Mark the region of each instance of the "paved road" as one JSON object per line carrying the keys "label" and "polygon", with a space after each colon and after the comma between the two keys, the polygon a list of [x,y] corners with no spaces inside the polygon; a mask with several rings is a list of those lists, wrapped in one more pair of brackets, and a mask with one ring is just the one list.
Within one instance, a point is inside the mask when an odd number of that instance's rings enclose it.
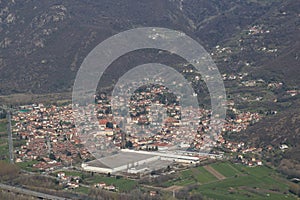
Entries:
{"label": "paved road", "polygon": [[53,200],[71,200],[69,199],[60,197],[43,193],[38,192],[30,190],[17,187],[3,184],[0,183],[0,188],[4,190],[12,191],[16,193],[24,194],[26,195],[35,197],[44,199]]}

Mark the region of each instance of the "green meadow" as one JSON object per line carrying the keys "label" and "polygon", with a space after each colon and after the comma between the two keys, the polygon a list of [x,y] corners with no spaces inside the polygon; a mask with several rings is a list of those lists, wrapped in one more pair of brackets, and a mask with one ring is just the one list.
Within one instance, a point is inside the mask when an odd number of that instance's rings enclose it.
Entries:
{"label": "green meadow", "polygon": [[174,185],[183,186],[198,184],[198,187],[189,192],[194,193],[201,193],[202,195],[212,199],[223,200],[231,200],[235,199],[240,200],[252,199],[257,200],[263,200],[268,199],[273,200],[292,199],[296,199],[298,198],[289,192],[289,182],[279,175],[274,169],[264,166],[250,167],[239,164],[233,164],[229,162],[220,162],[209,165],[221,174],[227,178],[219,180],[203,167],[198,167],[186,170],[179,173],[178,177],[164,184],[166,187]]}

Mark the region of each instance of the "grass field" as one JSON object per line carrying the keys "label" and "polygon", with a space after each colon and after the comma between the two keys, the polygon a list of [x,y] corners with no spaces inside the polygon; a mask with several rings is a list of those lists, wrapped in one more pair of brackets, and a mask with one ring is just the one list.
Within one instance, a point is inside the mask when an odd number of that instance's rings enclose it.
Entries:
{"label": "grass field", "polygon": [[[129,191],[133,189],[137,186],[137,182],[135,181],[126,179],[121,177],[117,179],[116,177],[109,177],[96,174],[93,176],[92,176],[89,174],[76,171],[68,171],[62,170],[64,171],[60,171],[60,172],[64,172],[66,175],[67,176],[77,176],[82,178],[83,179],[83,183],[89,185],[93,185],[97,183],[101,183],[103,182],[107,184],[108,185],[112,185],[116,186],[119,190],[121,192],[125,192]],[[53,174],[56,176],[57,176],[58,172],[57,172]]]}
{"label": "grass field", "polygon": [[8,131],[7,130],[6,120],[4,119],[5,120],[0,120],[0,133]]}
{"label": "grass field", "polygon": [[97,175],[95,175],[86,179],[85,180],[86,182],[90,184],[94,184],[103,182],[107,184],[107,185],[111,185],[111,184],[115,186],[119,189],[120,192],[126,192],[131,190],[135,188],[137,185],[136,181],[125,179],[122,178],[118,179],[114,177],[108,177]]}
{"label": "grass field", "polygon": [[254,167],[248,167],[238,164],[222,163],[214,164],[213,163],[212,167],[228,178],[224,180],[201,185],[199,187],[196,191],[199,192],[208,197],[216,199],[222,199],[226,200],[237,199],[241,200],[246,199],[255,199],[259,200],[270,199],[274,200],[289,199],[297,199],[293,195],[289,194],[288,189],[288,185],[283,182],[285,181],[277,181],[281,179],[278,174],[274,170],[264,166]]}
{"label": "grass field", "polygon": [[0,120],[0,159],[2,159],[6,158],[7,161],[9,156],[8,153],[9,152],[8,145],[8,137],[6,131],[7,131],[6,120],[4,119],[5,120]]}
{"label": "grass field", "polygon": [[193,184],[199,184],[198,188],[190,192],[195,193],[200,193],[209,198],[220,200],[230,200],[234,199],[243,200],[249,199],[260,200],[270,199],[274,200],[291,199],[298,199],[289,192],[289,186],[283,178],[272,169],[265,166],[249,167],[238,164],[234,164],[227,162],[219,162],[210,165],[210,166],[227,178],[223,180],[219,180],[204,168],[200,167],[194,168],[181,172],[177,178],[166,183],[165,186],[177,185],[180,186],[187,186]]}
{"label": "grass field", "polygon": [[[196,175],[196,180],[197,178],[198,182],[203,183],[201,184],[208,183],[214,181],[215,181],[218,179],[210,173],[205,169],[202,167],[198,167],[197,169],[200,173]],[[191,171],[196,171],[194,170],[193,170]]]}
{"label": "grass field", "polygon": [[56,177],[59,172],[64,172],[66,176],[77,176],[82,178],[83,177],[83,173],[82,172],[74,171],[61,171],[57,172],[54,174],[56,175]]}
{"label": "grass field", "polygon": [[185,171],[184,170],[176,180],[166,182],[164,185],[165,187],[169,187],[173,185],[183,186],[190,185],[196,183],[196,181],[193,177],[193,173],[189,170]]}
{"label": "grass field", "polygon": [[225,180],[204,185],[201,185],[197,190],[197,191],[208,197],[216,199],[225,199],[223,200],[230,199],[237,199],[241,200],[246,199],[262,199],[260,200],[269,199],[279,199],[277,200],[286,199],[296,199],[290,195],[286,195],[283,193],[288,191],[284,184],[276,182],[273,178],[269,177],[270,178],[258,178],[252,175],[246,176],[241,176],[233,178],[229,178]]}
{"label": "grass field", "polygon": [[178,177],[174,180],[169,181],[163,184],[163,186],[168,187],[175,185],[182,186],[187,186],[193,184],[199,183],[202,184],[212,182],[217,180],[217,178],[210,173],[203,167],[202,166],[200,167],[194,168],[187,170],[181,172]]}
{"label": "grass field", "polygon": [[23,162],[17,163],[15,164],[21,168],[21,169],[32,172],[38,171],[38,169],[34,168],[33,169],[33,164],[35,164],[39,162],[37,161],[29,161],[27,162]]}
{"label": "grass field", "polygon": [[84,187],[79,187],[73,190],[76,192],[85,194],[89,194],[90,190],[90,188]]}
{"label": "grass field", "polygon": [[5,142],[3,139],[0,139],[0,144],[1,142],[0,147],[0,160],[2,159],[9,160],[9,148],[6,140]]}
{"label": "grass field", "polygon": [[232,177],[236,175],[242,174],[242,172],[241,172],[235,168],[230,164],[225,162],[221,162],[219,163],[215,163],[211,165],[213,168],[226,177]]}

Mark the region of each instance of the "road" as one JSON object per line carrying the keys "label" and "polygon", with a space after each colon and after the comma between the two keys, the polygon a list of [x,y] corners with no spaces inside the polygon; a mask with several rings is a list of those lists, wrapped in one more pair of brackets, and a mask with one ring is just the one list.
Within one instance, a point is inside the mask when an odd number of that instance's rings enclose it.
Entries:
{"label": "road", "polygon": [[53,200],[71,200],[69,199],[52,195],[47,194],[34,191],[17,187],[3,184],[0,183],[0,189],[1,189],[14,192],[17,193],[24,194],[26,195],[35,197],[44,199]]}
{"label": "road", "polygon": [[167,188],[159,187],[148,185],[140,185],[146,188],[148,188],[156,190],[172,191],[178,191],[184,188],[185,187],[181,186],[174,185]]}

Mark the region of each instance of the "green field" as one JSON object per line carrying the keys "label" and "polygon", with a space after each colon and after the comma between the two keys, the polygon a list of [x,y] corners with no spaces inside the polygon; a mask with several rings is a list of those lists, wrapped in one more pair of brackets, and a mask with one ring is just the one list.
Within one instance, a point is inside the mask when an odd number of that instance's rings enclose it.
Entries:
{"label": "green field", "polygon": [[89,194],[90,190],[90,188],[84,187],[80,187],[82,186],[79,187],[73,190],[76,192],[85,194]]}
{"label": "green field", "polygon": [[35,164],[39,162],[37,161],[26,161],[28,162],[24,162],[16,163],[17,167],[18,166],[22,169],[27,171],[34,172],[38,171],[38,169],[34,168],[33,169],[33,164]]}
{"label": "green field", "polygon": [[[203,167],[199,167],[197,168],[200,173],[198,174],[194,174],[196,175],[196,179],[202,184],[212,182],[217,180],[217,178],[210,173],[205,169]],[[193,170],[194,173],[197,170]]]}
{"label": "green field", "polygon": [[0,147],[0,160],[2,159],[6,160],[9,160],[9,150],[8,146],[7,141],[5,141],[2,139],[0,139],[0,144],[1,142]]}
{"label": "green field", "polygon": [[228,200],[235,199],[243,200],[244,199],[255,199],[259,200],[270,199],[274,200],[289,199],[297,199],[293,195],[289,194],[288,190],[288,186],[279,176],[274,170],[264,166],[256,167],[247,167],[242,165],[236,164],[236,165],[228,163],[218,163],[211,166],[224,176],[229,177],[223,180],[202,185],[194,192],[199,192],[204,195],[211,198],[216,199]]}
{"label": "green field", "polygon": [[218,179],[214,176],[201,166],[202,167],[193,168],[188,170],[182,171],[176,179],[169,181],[163,184],[164,187],[169,187],[174,185],[183,186],[187,186],[189,185],[198,183],[203,184],[215,181]]}
{"label": "green field", "polygon": [[89,185],[93,185],[95,184],[104,182],[105,183],[108,185],[112,185],[116,186],[119,190],[121,192],[125,192],[129,191],[133,189],[137,186],[137,182],[135,181],[126,179],[121,177],[117,179],[116,177],[109,177],[101,175],[96,174],[92,176],[91,174],[83,172],[75,171],[67,171],[63,170],[55,173],[52,175],[58,176],[56,175],[60,172],[64,172],[66,175],[67,176],[77,176],[82,178],[83,179],[83,183]]}
{"label": "green field", "polygon": [[221,162],[219,163],[215,163],[211,165],[214,169],[226,177],[233,177],[233,176],[242,174],[242,172],[241,172],[230,164],[230,163],[225,162]]}
{"label": "green field", "polygon": [[108,185],[112,185],[116,186],[119,190],[121,192],[126,192],[130,191],[136,187],[137,185],[136,181],[126,179],[122,178],[118,179],[114,177],[108,177],[99,175],[95,175],[93,176],[85,179],[85,181],[89,184],[94,184],[103,182],[107,184]]}
{"label": "green field", "polygon": [[220,200],[230,200],[234,199],[241,200],[248,199],[261,200],[270,199],[274,200],[291,199],[298,199],[289,192],[289,186],[286,180],[279,175],[275,170],[265,166],[251,167],[244,166],[240,164],[234,164],[227,162],[220,162],[209,165],[227,178],[223,180],[219,180],[204,168],[202,167],[193,168],[179,173],[177,178],[164,184],[166,186],[178,185],[179,186],[186,186],[198,183],[199,187],[189,192],[194,193],[200,193],[209,198]]}
{"label": "green field", "polygon": [[9,151],[8,146],[8,137],[6,131],[6,120],[0,120],[0,160],[3,159],[9,160],[8,159],[9,155],[8,154]]}
{"label": "green field", "polygon": [[174,180],[169,181],[163,184],[164,187],[169,187],[173,185],[185,186],[190,185],[196,183],[196,181],[193,177],[192,171],[188,170],[186,171],[181,172],[180,176],[178,176],[178,178]]}
{"label": "green field", "polygon": [[290,195],[283,194],[289,190],[285,184],[278,182],[273,178],[270,177],[258,178],[254,175],[249,175],[247,176],[242,176],[234,178],[229,178],[222,181],[211,183],[205,185],[201,185],[196,191],[200,193],[211,198],[218,199],[225,199],[223,200],[230,199],[262,199],[260,200],[267,199],[279,199],[277,200],[285,199],[296,199],[294,196],[294,198]]}
{"label": "green field", "polygon": [[66,176],[72,176],[76,177],[77,176],[83,178],[83,173],[78,171],[61,171],[57,172],[55,174],[56,177],[58,173],[60,172],[64,172]]}
{"label": "green field", "polygon": [[6,120],[0,120],[0,133],[5,132],[6,132],[7,129]]}

